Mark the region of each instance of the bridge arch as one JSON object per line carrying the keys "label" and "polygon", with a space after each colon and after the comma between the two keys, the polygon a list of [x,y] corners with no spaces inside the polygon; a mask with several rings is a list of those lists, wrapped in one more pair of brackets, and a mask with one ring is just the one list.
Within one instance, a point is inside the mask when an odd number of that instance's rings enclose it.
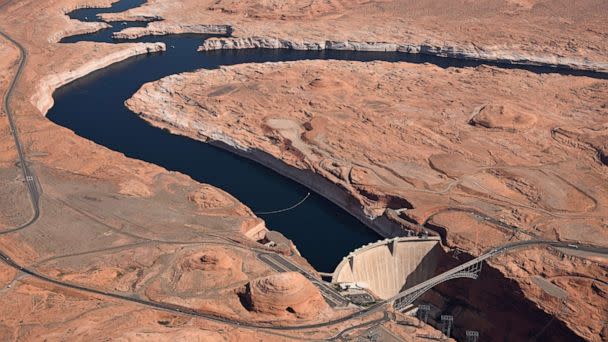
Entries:
{"label": "bridge arch", "polygon": [[403,310],[426,292],[436,286],[447,281],[460,278],[467,278],[475,280],[477,279],[482,268],[483,261],[478,262],[462,270],[444,277],[436,277],[432,278],[428,281],[426,281],[413,288],[410,288],[402,292],[395,297],[393,305],[397,310]]}

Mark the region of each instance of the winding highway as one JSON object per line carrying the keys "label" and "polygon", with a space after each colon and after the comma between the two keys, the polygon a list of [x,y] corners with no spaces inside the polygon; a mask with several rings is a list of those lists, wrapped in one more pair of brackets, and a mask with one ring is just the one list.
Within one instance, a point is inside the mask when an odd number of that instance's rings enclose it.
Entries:
{"label": "winding highway", "polygon": [[[19,271],[36,278],[55,285],[113,299],[134,303],[169,312],[197,317],[245,328],[280,330],[293,330],[312,329],[339,324],[385,310],[395,301],[405,297],[417,291],[453,278],[458,273],[474,265],[493,257],[513,250],[538,246],[556,247],[603,254],[608,256],[608,248],[599,246],[587,245],[574,245],[557,241],[547,240],[529,240],[507,244],[490,250],[478,257],[432,278],[418,285],[406,290],[387,300],[383,301],[340,318],[321,323],[287,326],[271,326],[260,324],[254,324],[199,312],[193,309],[176,305],[151,301],[132,296],[107,291],[57,280],[20,264],[14,260],[4,251],[0,250],[0,259],[9,266]],[[10,127],[19,159],[19,166],[22,172],[29,196],[33,213],[29,221],[19,226],[3,230],[0,235],[14,232],[26,228],[36,222],[40,216],[39,202],[41,191],[34,171],[28,162],[19,135],[14,113],[10,105],[15,89],[20,79],[27,61],[27,50],[15,40],[4,32],[0,31],[0,35],[17,47],[19,51],[19,63],[15,74],[3,98],[3,107],[9,122]],[[275,264],[277,271],[294,271],[303,272],[301,268],[285,258],[278,259],[272,254],[258,254],[262,259]],[[333,290],[323,283],[318,281],[314,284],[321,288],[326,287],[332,291],[322,291],[325,297],[337,304],[343,305],[341,296],[335,297]],[[0,8],[5,7],[5,2]]]}
{"label": "winding highway", "polygon": [[[19,136],[18,128],[15,121],[14,114],[11,109],[9,103],[18,82],[21,76],[27,60],[27,52],[25,48],[11,37],[1,30],[0,35],[9,41],[18,48],[20,56],[17,70],[14,77],[11,81],[7,90],[3,98],[3,108],[9,122],[10,130],[12,134],[19,160],[18,163],[21,169],[28,191],[33,211],[33,215],[29,221],[21,226],[3,230],[0,234],[4,234],[16,231],[27,227],[38,220],[40,213],[39,203],[40,191],[35,173],[30,167],[23,149]],[[5,2],[0,8],[3,8],[6,4]]]}

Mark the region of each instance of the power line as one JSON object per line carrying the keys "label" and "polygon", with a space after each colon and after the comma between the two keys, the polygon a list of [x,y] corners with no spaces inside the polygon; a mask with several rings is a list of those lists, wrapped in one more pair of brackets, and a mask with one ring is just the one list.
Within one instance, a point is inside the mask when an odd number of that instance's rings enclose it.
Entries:
{"label": "power line", "polygon": [[280,213],[288,211],[294,209],[300,205],[309,197],[311,193],[309,191],[304,198],[297,203],[287,208],[282,209],[278,210],[262,212],[253,212],[257,215],[264,215]]}

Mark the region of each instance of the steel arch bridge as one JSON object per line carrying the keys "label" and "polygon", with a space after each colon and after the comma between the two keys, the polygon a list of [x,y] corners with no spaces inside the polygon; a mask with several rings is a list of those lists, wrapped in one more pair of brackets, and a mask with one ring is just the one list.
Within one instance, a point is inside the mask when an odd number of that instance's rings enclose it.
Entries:
{"label": "steel arch bridge", "polygon": [[608,248],[590,245],[580,244],[575,244],[550,240],[534,239],[530,240],[520,241],[506,244],[489,250],[478,257],[449,270],[401,292],[394,296],[382,302],[384,303],[391,304],[398,310],[403,310],[407,305],[411,304],[418,298],[433,287],[446,281],[458,278],[464,278],[477,279],[482,269],[482,265],[484,261],[495,256],[509,252],[515,249],[521,249],[544,245],[558,248],[562,248],[594,252],[604,254],[608,254]]}
{"label": "steel arch bridge", "polygon": [[464,269],[452,274],[437,279],[433,278],[423,283],[425,285],[420,287],[416,286],[406,291],[407,293],[395,300],[393,304],[394,308],[400,311],[404,310],[408,306],[430,289],[442,283],[453,279],[462,278],[477,279],[482,269],[483,261],[480,261],[472,265],[471,265]]}

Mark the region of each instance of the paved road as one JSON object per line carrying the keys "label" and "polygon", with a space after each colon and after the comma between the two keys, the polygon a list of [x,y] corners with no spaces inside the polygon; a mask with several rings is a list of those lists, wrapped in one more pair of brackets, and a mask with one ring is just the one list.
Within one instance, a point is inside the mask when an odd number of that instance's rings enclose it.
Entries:
{"label": "paved road", "polygon": [[[30,220],[21,226],[3,230],[0,234],[5,234],[22,229],[37,221],[40,215],[39,202],[40,193],[37,184],[38,183],[34,172],[30,167],[25,155],[19,136],[18,128],[14,118],[14,114],[10,105],[10,100],[18,82],[21,77],[23,70],[27,60],[27,53],[24,47],[17,42],[4,32],[0,31],[0,35],[11,42],[19,49],[20,57],[16,73],[4,95],[3,102],[3,107],[8,119],[10,128],[18,155],[19,161],[18,163],[21,169],[28,191],[33,211],[33,214]],[[5,2],[0,8],[4,7],[6,4]]]}
{"label": "paved road", "polygon": [[597,246],[586,244],[575,244],[549,240],[534,239],[510,243],[491,249],[480,256],[423,282],[400,293],[387,300],[390,302],[400,299],[431,285],[436,285],[450,279],[456,274],[472,266],[493,257],[516,249],[520,249],[543,245],[558,248],[562,248],[579,251],[584,251],[607,255],[608,257],[608,247]]}
{"label": "paved road", "polygon": [[279,254],[269,253],[258,253],[257,257],[277,271],[280,272],[297,272],[301,274],[311,281],[321,292],[321,293],[328,303],[333,307],[343,307],[349,304],[349,300],[343,297],[329,285],[321,280],[318,279],[312,275],[307,271]]}
{"label": "paved road", "polygon": [[[10,266],[24,273],[44,281],[63,287],[134,303],[179,314],[189,315],[236,326],[277,330],[289,330],[312,329],[338,324],[383,310],[395,300],[404,297],[411,289],[405,291],[386,301],[380,302],[374,305],[343,317],[322,323],[293,326],[267,326],[242,322],[208,314],[201,313],[195,310],[171,304],[163,303],[140,299],[133,296],[106,291],[61,281],[51,278],[32,269],[20,265],[4,252],[0,250],[0,259]],[[26,223],[20,226],[3,230],[0,234],[5,234],[25,228],[37,221],[40,215],[39,201],[40,191],[34,171],[30,167],[25,156],[12,110],[9,104],[15,88],[20,78],[27,60],[27,52],[25,48],[4,32],[0,31],[0,35],[7,39],[19,49],[20,58],[16,74],[12,80],[5,95],[3,104],[9,123],[19,158],[19,162],[31,201],[33,212],[32,218]],[[483,255],[464,264],[426,281],[427,286],[429,281],[447,279],[449,275],[453,274],[474,264],[499,254],[518,248],[523,248],[535,245],[542,245],[587,251],[608,255],[608,248],[599,246],[585,245],[579,245],[575,247],[569,244],[546,240],[531,240],[506,245],[489,251]],[[276,267],[286,267],[292,271],[293,264],[286,265],[281,262],[274,262],[279,259],[272,258]],[[331,295],[332,288],[327,287],[331,290],[323,294],[330,296],[333,301],[340,301]],[[9,2],[4,2],[0,7],[4,7]]]}

